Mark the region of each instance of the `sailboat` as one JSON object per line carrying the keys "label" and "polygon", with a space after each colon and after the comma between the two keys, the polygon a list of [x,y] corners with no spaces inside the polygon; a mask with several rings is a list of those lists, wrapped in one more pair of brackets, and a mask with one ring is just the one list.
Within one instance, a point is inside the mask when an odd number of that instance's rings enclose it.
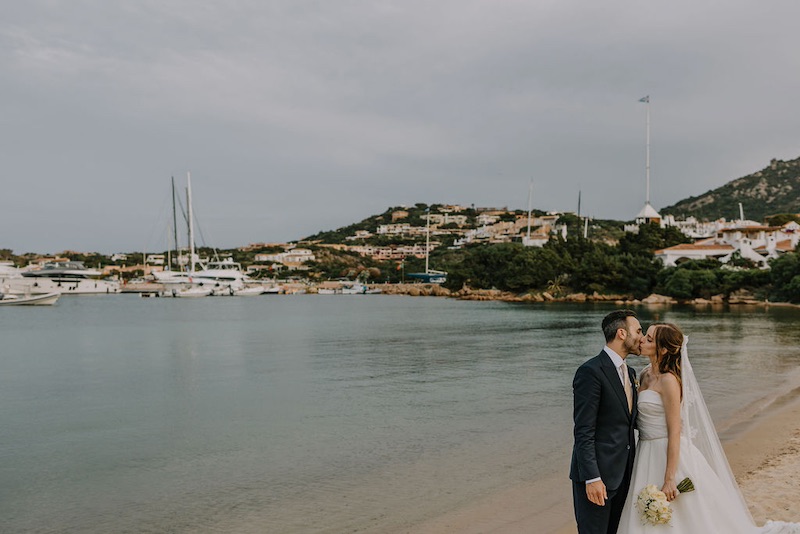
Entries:
{"label": "sailboat", "polygon": [[[165,285],[167,289],[163,292],[163,296],[182,297],[204,297],[212,294],[212,289],[195,285],[194,275],[196,259],[194,249],[194,237],[191,190],[191,175],[187,172],[187,190],[186,188],[188,210],[187,219],[189,234],[189,242],[190,254],[188,264],[188,271],[177,271],[167,270],[153,273],[156,281]],[[173,209],[173,221],[176,227],[174,179],[172,185]],[[175,248],[178,249],[177,236],[177,230],[175,230]]]}
{"label": "sailboat", "polygon": [[426,236],[425,273],[409,273],[405,275],[409,278],[419,280],[424,283],[441,284],[446,282],[447,272],[429,269],[430,241],[430,206],[426,210],[427,227]]}
{"label": "sailboat", "polygon": [[[183,286],[191,283],[188,271],[172,270],[171,250],[168,254],[168,259],[166,268],[162,271],[153,271],[152,274],[156,282],[169,286]],[[175,252],[178,255],[177,262],[180,265],[182,257],[180,256],[178,240],[175,189],[174,177],[171,182],[172,192],[172,200],[173,222],[172,228],[174,237],[173,236]],[[187,179],[188,183],[187,192],[187,201],[191,200],[190,187],[190,174],[187,172]],[[192,239],[192,232],[190,228],[190,242]]]}
{"label": "sailboat", "polygon": [[[213,295],[218,296],[242,296],[259,295],[264,292],[263,286],[247,286],[251,281],[242,270],[241,265],[230,258],[215,261],[211,261],[204,265],[196,256],[194,242],[194,221],[190,172],[187,175],[187,214],[189,249],[188,271],[164,271],[153,273],[157,281],[168,286],[167,296],[182,297],[196,297]],[[177,226],[175,207],[174,182],[173,180],[173,225]],[[175,248],[178,249],[176,230],[175,235]]]}

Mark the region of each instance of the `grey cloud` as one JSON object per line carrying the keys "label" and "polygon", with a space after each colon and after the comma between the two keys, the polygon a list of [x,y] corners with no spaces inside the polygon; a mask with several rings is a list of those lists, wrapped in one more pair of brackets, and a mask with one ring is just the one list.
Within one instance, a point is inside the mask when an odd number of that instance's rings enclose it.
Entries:
{"label": "grey cloud", "polygon": [[[0,97],[2,174],[9,206],[0,220],[7,227],[29,220],[1,246],[22,250],[56,251],[65,248],[108,251],[164,246],[148,242],[170,176],[193,171],[198,208],[217,246],[290,239],[351,222],[394,205],[417,202],[456,202],[524,208],[528,181],[534,179],[536,207],[574,211],[582,189],[584,212],[599,217],[632,219],[644,201],[644,105],[636,101],[647,93],[652,96],[652,199],[657,208],[710,189],[764,166],[771,157],[798,157],[798,112],[790,105],[800,77],[795,52],[800,40],[793,28],[800,7],[789,1],[771,2],[769,9],[747,2],[585,2],[474,1],[160,2],[113,3],[88,0],[77,2],[38,1],[12,3],[0,24]],[[54,227],[52,219],[71,221]]]}

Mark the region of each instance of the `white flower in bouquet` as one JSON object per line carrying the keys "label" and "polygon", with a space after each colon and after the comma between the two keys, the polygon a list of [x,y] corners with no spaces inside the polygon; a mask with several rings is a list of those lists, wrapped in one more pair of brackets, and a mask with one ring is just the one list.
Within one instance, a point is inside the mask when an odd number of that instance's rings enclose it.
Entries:
{"label": "white flower in bouquet", "polygon": [[[640,514],[643,523],[648,523],[652,525],[664,524],[668,524],[672,517],[672,510],[665,494],[654,485],[651,484],[644,487],[637,496],[636,507]],[[690,478],[686,477],[677,486],[679,493],[685,493],[694,491],[694,486]]]}
{"label": "white flower in bouquet", "polygon": [[653,484],[645,486],[640,492],[637,497],[636,506],[641,516],[643,523],[648,523],[652,525],[665,524],[670,522],[672,515],[672,510],[669,505],[666,495]]}

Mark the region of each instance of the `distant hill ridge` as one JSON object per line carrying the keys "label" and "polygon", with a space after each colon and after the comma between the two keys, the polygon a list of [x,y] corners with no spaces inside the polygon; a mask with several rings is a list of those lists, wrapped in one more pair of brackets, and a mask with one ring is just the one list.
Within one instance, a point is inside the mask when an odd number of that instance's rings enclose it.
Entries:
{"label": "distant hill ridge", "polygon": [[[716,220],[723,217],[730,220],[739,219],[739,204],[741,202],[746,219],[762,221],[768,216],[780,214],[800,214],[800,158],[787,161],[773,159],[768,166],[760,171],[734,180],[720,187],[698,196],[690,197],[658,210],[663,215],[673,215],[679,218],[693,216],[701,220]],[[427,204],[421,203],[414,206],[392,207],[383,212],[335,230],[325,231],[306,237],[302,241],[317,241],[325,243],[348,243],[347,238],[359,230],[373,232],[381,225],[394,222],[393,212],[408,212],[401,222],[424,227]],[[469,214],[470,226],[475,226],[474,218],[478,210],[467,208],[463,213]],[[435,204],[430,206],[433,212],[438,212],[441,205]],[[516,214],[525,214],[520,210],[511,210]],[[537,215],[544,214],[539,210],[534,210]]]}
{"label": "distant hill ridge", "polygon": [[729,220],[739,218],[739,204],[741,202],[746,219],[760,221],[770,215],[790,213],[795,214],[800,213],[800,158],[787,161],[773,159],[768,166],[760,171],[734,180],[720,187],[698,196],[690,197],[670,206],[665,207],[659,210],[662,215],[693,216],[699,219],[715,220],[724,217]]}

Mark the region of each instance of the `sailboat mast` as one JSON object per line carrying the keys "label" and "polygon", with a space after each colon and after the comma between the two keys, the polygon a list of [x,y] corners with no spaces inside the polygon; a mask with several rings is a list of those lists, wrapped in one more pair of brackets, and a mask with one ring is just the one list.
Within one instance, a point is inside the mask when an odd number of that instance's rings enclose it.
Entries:
{"label": "sailboat mast", "polygon": [[167,242],[168,246],[167,253],[167,259],[166,270],[171,270],[172,262],[172,250],[170,246],[169,245],[169,229],[167,229]]}
{"label": "sailboat mast", "polygon": [[426,208],[427,216],[426,246],[426,253],[425,260],[426,258],[425,269],[426,275],[429,271],[429,263],[430,241],[430,207]]}
{"label": "sailboat mast", "polygon": [[[180,256],[178,241],[177,219],[176,216],[176,201],[175,186],[174,177],[175,176],[171,177],[172,197],[173,224],[173,233],[174,243],[176,258],[179,258]],[[172,269],[172,266],[170,262],[170,269]],[[177,264],[180,264],[179,260]]]}
{"label": "sailboat mast", "polygon": [[531,179],[529,186],[528,207],[527,233],[527,243],[524,244],[527,246],[530,244],[531,228],[531,223],[532,201],[532,189],[533,183]]}
{"label": "sailboat mast", "polygon": [[190,173],[187,171],[187,194],[188,216],[189,221],[188,222],[190,257],[189,261],[190,267],[190,273],[194,273],[195,269],[195,259],[194,238],[192,201],[191,188],[191,180]]}

